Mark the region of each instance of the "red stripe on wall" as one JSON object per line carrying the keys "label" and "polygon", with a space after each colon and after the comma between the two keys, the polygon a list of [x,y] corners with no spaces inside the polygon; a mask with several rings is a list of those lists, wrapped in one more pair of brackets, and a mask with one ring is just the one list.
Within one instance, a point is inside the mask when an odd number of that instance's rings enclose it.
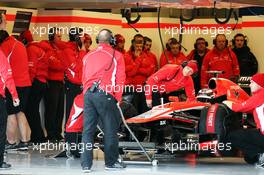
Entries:
{"label": "red stripe on wall", "polygon": [[6,20],[9,21],[15,21],[15,16],[17,15],[8,15],[7,13],[6,18]]}
{"label": "red stripe on wall", "polygon": [[[32,16],[31,21],[33,23],[69,23],[73,22],[82,23],[99,24],[110,25],[122,26],[124,28],[130,28],[130,27],[127,23],[123,23],[122,20],[105,19],[99,18],[86,17],[76,16]],[[217,28],[221,27],[225,28],[229,27],[232,28],[236,25],[235,24],[184,24],[183,26],[187,28]],[[264,21],[251,21],[249,22],[243,22],[239,24],[237,24],[237,29],[240,29],[244,27],[264,27]],[[155,23],[140,23],[132,25],[137,28],[144,28],[148,29],[157,28],[159,24]],[[179,24],[171,23],[161,23],[160,26],[163,29],[176,27],[174,28],[179,28],[180,26]],[[10,21],[15,21],[15,15],[6,15],[7,20]]]}
{"label": "red stripe on wall", "polygon": [[32,23],[33,21],[36,23],[60,23],[58,22],[65,23],[73,22],[80,23],[86,23],[99,24],[112,25],[116,25],[120,26],[122,24],[121,20],[104,19],[100,18],[85,17],[75,16],[39,16],[37,17],[32,17]]}
{"label": "red stripe on wall", "polygon": [[[217,28],[221,27],[226,28],[232,28],[236,25],[234,24],[184,24],[183,27],[188,28],[202,28],[200,29],[207,28]],[[158,24],[156,23],[139,23],[132,25],[136,28],[158,28]],[[180,24],[165,23],[161,23],[160,26],[162,29],[175,28],[180,28]],[[122,27],[125,28],[130,28],[130,26],[128,24],[124,23],[122,23]],[[237,24],[236,28],[241,30],[242,26],[241,24]],[[264,24],[263,25],[264,27]]]}
{"label": "red stripe on wall", "polygon": [[242,22],[242,26],[245,27],[264,27],[264,21],[253,21],[249,22]]}

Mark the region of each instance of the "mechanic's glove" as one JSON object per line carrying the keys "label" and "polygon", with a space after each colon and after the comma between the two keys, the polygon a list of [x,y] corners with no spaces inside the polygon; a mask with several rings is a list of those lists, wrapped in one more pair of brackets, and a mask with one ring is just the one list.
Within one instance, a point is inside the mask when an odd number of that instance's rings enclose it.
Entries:
{"label": "mechanic's glove", "polygon": [[152,100],[146,100],[147,106],[150,108],[152,108]]}
{"label": "mechanic's glove", "polygon": [[19,106],[20,102],[21,101],[17,98],[18,99],[14,99],[13,102],[13,106],[15,107]]}
{"label": "mechanic's glove", "polygon": [[226,105],[228,108],[232,109],[233,102],[227,100],[222,102],[222,103]]}

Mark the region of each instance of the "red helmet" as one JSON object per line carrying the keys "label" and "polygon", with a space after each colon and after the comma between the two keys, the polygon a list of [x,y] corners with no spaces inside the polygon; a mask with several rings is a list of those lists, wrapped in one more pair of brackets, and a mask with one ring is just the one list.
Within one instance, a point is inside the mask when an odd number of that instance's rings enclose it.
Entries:
{"label": "red helmet", "polygon": [[119,43],[125,42],[125,38],[120,34],[116,34],[114,37],[116,40],[117,45]]}

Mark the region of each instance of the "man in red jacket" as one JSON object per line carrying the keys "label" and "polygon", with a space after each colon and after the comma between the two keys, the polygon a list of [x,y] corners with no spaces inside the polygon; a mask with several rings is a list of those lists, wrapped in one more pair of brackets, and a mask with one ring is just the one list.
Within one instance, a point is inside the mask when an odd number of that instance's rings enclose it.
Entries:
{"label": "man in red jacket", "polygon": [[167,53],[162,53],[162,55],[160,57],[160,68],[167,64],[174,64],[181,65],[184,61],[188,61],[184,54],[181,51],[181,45],[175,38],[171,38],[170,40],[169,38],[167,45],[166,43],[166,48],[165,52]]}
{"label": "man in red jacket", "polygon": [[248,163],[252,164],[256,163],[256,166],[263,168],[264,164],[264,73],[257,73],[251,78],[250,88],[253,95],[249,99],[242,103],[233,103],[230,101],[224,101],[225,104],[231,109],[236,112],[253,113],[255,124],[256,122],[256,129],[244,129],[231,132],[228,137],[232,144],[232,146],[241,149],[244,154],[245,159]]}
{"label": "man in red jacket", "polygon": [[218,34],[215,39],[214,42],[215,47],[210,51],[207,53],[203,61],[201,71],[201,87],[206,89],[209,79],[213,77],[211,75],[206,72],[209,71],[225,71],[217,77],[221,78],[224,78],[229,79],[235,81],[238,77],[240,75],[240,71],[238,62],[237,58],[235,54],[228,46],[228,40],[227,40],[225,35],[223,34]]}
{"label": "man in red jacket", "polygon": [[82,92],[81,86],[82,84],[82,79],[83,59],[84,55],[85,56],[86,52],[84,42],[84,38],[80,36],[82,36],[82,30],[83,29],[75,27],[77,28],[71,28],[69,32],[69,39],[68,46],[63,51],[63,57],[65,61],[64,61],[66,66],[64,67],[66,68],[65,73],[65,77],[66,109],[66,121],[68,121],[68,119],[73,103],[75,97]]}
{"label": "man in red jacket", "polygon": [[41,100],[46,92],[47,88],[48,66],[48,58],[45,52],[41,47],[41,46],[38,42],[34,42],[33,39],[31,32],[28,30],[22,32],[19,37],[19,40],[25,44],[27,51],[29,63],[29,72],[32,83],[32,86],[30,90],[30,96],[29,94],[28,104],[29,104],[26,109],[26,115],[32,132],[31,133],[31,142],[36,143],[40,143],[44,141],[45,141],[45,137],[41,124],[40,111],[39,113],[40,104]]}
{"label": "man in red jacket", "polygon": [[[7,138],[8,144],[6,145],[6,149],[19,149],[28,150],[28,143],[30,140],[31,131],[26,118],[25,112],[27,105],[30,90],[31,82],[29,73],[28,62],[28,58],[26,49],[22,43],[16,40],[13,36],[9,36],[7,32],[1,29],[0,34],[1,37],[0,46],[4,53],[11,67],[13,76],[20,101],[20,105],[16,107],[13,106],[13,102],[11,93],[7,89],[5,94],[6,96],[6,103],[8,116],[7,129]],[[17,130],[19,130],[21,136],[21,140],[19,144],[16,144],[17,138]]]}
{"label": "man in red jacket", "polygon": [[152,41],[148,36],[147,38],[145,35],[144,40],[144,51],[148,57],[152,59],[153,64],[155,65],[155,69],[154,69],[152,74],[156,72],[158,69],[157,57],[156,56],[152,51],[151,53]]}
{"label": "man in red jacket", "polygon": [[90,47],[92,44],[92,39],[90,35],[86,33],[84,33],[83,39],[84,37],[83,41],[84,39],[83,43],[84,41],[84,46],[87,53],[90,52]]}
{"label": "man in red jacket", "polygon": [[6,135],[7,117],[8,115],[6,111],[5,96],[5,87],[7,87],[8,88],[13,100],[13,105],[18,107],[19,103],[18,95],[17,93],[15,84],[12,75],[12,71],[6,57],[0,48],[0,129],[0,170],[3,169],[7,169],[11,167],[11,165],[4,162],[4,154],[6,139]]}
{"label": "man in red jacket", "polygon": [[138,111],[138,113],[142,113],[147,111],[148,110],[147,106],[145,102],[144,87],[147,78],[155,72],[155,64],[152,59],[152,58],[147,56],[147,55],[143,50],[143,41],[139,40],[137,41],[133,41],[136,42],[132,44],[131,48],[132,49],[125,54],[126,74],[127,77],[126,82],[127,87],[126,92],[130,92],[132,86],[132,94],[134,95],[133,100],[133,104],[136,108]]}
{"label": "man in red jacket", "polygon": [[43,48],[48,58],[48,78],[47,76],[48,84],[48,88],[44,98],[45,106],[45,125],[47,133],[47,139],[55,141],[56,140],[61,140],[62,138],[61,134],[62,130],[62,124],[64,112],[64,75],[65,67],[63,59],[63,54],[62,50],[68,45],[61,41],[61,31],[57,28],[54,27],[49,30],[49,41],[40,41],[41,48]]}
{"label": "man in red jacket", "polygon": [[121,34],[117,34],[114,36],[116,40],[116,44],[115,49],[124,54],[126,53],[126,52],[124,48],[125,44],[125,39]]}
{"label": "man in red jacket", "polygon": [[[146,102],[149,108],[160,104],[160,96],[157,94],[162,94],[164,93],[169,94],[182,88],[185,88],[185,92],[187,97],[187,101],[195,101],[195,94],[193,82],[191,75],[197,72],[198,70],[196,61],[191,61],[187,63],[185,64],[187,65],[176,65],[170,64],[165,66],[158,71],[150,77],[149,78],[146,84],[147,89],[145,93],[146,97]],[[153,95],[153,91],[157,93],[153,99],[152,93]],[[165,102],[168,102],[168,99],[165,99]],[[166,95],[167,97],[170,95]]]}
{"label": "man in red jacket", "polygon": [[121,102],[125,77],[125,67],[123,55],[110,46],[115,44],[115,40],[111,31],[107,29],[102,29],[97,36],[97,41],[99,45],[96,49],[87,54],[84,58],[83,78],[82,80],[84,88],[83,92],[84,94],[84,114],[82,142],[85,146],[90,145],[88,148],[84,149],[81,158],[81,163],[83,172],[87,173],[91,171],[93,156],[93,139],[99,119],[101,121],[104,129],[104,141],[105,163],[105,170],[116,170],[125,167],[118,162],[118,138],[117,134],[120,122],[120,114],[116,105]]}

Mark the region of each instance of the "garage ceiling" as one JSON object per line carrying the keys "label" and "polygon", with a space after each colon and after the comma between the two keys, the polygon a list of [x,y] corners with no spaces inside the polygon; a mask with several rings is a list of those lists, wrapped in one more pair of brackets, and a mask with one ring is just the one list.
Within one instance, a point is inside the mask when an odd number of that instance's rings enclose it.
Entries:
{"label": "garage ceiling", "polygon": [[[112,9],[117,8],[134,7],[138,2],[141,6],[152,7],[156,7],[160,5],[164,7],[171,8],[182,8],[205,7],[213,7],[214,3],[214,0],[156,0],[141,0],[143,1],[135,0],[22,0],[0,0],[0,6],[16,7],[27,8],[50,8],[63,9],[67,8],[74,9]],[[264,0],[216,0],[217,4],[217,8],[228,8],[231,6],[235,8],[245,7],[252,6],[264,6]]]}

